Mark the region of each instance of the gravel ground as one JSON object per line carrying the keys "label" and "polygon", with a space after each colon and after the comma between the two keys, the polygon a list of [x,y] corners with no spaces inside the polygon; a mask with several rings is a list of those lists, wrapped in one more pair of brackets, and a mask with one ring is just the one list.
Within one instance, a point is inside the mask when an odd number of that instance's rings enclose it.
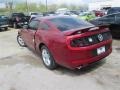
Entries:
{"label": "gravel ground", "polygon": [[17,30],[14,30],[10,29],[12,30],[1,32],[0,33],[0,90],[120,90],[120,40],[113,40],[113,51],[111,55],[104,59],[102,61],[88,67],[81,70],[71,70],[61,67],[60,67],[53,71],[51,71],[45,68],[41,61],[40,57],[36,55],[32,52],[26,48],[23,48],[18,45],[16,41]]}

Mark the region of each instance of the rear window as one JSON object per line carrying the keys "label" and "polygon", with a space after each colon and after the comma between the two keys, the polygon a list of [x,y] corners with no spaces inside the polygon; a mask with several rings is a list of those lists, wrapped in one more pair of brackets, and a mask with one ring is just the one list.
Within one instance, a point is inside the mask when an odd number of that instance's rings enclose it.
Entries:
{"label": "rear window", "polygon": [[61,31],[65,31],[78,28],[86,27],[93,26],[93,25],[87,22],[76,18],[70,17],[56,17],[58,18],[53,18],[48,20],[50,21]]}

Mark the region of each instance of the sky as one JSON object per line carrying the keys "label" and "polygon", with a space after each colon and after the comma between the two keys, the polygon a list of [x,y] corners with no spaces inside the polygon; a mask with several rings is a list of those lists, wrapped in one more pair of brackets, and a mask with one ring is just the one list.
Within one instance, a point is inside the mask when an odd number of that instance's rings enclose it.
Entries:
{"label": "sky", "polygon": [[[47,0],[48,2],[48,4],[59,4],[63,3],[70,4],[81,4],[93,2],[100,1],[108,1],[106,0]],[[36,3],[34,2],[41,3],[39,2],[45,3],[46,0],[28,0],[28,2],[33,2]],[[16,3],[17,3],[20,2],[18,3],[23,2],[27,0],[12,0]],[[7,1],[13,1],[11,0],[0,0],[0,3],[3,3]]]}

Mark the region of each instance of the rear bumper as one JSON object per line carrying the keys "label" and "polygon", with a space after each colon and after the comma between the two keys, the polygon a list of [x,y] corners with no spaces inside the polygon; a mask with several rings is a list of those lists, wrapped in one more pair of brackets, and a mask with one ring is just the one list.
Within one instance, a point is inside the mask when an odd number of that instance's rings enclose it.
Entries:
{"label": "rear bumper", "polygon": [[[59,64],[68,68],[73,69],[74,69],[81,66],[85,66],[92,63],[96,62],[104,58],[109,55],[112,51],[112,44],[111,46],[112,42],[112,39],[99,43],[98,44],[85,47],[81,47],[78,49],[76,49],[66,48],[66,50],[62,50],[61,54],[58,55],[60,56],[54,59],[58,60],[58,64]],[[104,53],[98,55],[97,52],[95,54],[94,51],[97,51],[98,48],[103,47],[104,45],[105,47],[108,46],[108,47]]]}
{"label": "rear bumper", "polygon": [[86,60],[72,60],[68,62],[67,63],[67,67],[71,69],[76,69],[74,68],[82,67],[86,66],[90,64],[98,61],[101,60],[106,57],[112,52],[112,48],[110,49],[106,52],[102,54],[95,57],[84,59]]}

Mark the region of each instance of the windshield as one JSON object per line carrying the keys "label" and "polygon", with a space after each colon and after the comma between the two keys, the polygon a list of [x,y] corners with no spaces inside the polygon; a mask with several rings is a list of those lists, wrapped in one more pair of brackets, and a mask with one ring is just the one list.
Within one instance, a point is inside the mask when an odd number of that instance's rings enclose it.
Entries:
{"label": "windshield", "polygon": [[66,31],[72,29],[80,28],[85,27],[93,26],[93,25],[87,22],[76,18],[70,17],[56,17],[58,18],[53,18],[48,20],[50,21],[61,31]]}

